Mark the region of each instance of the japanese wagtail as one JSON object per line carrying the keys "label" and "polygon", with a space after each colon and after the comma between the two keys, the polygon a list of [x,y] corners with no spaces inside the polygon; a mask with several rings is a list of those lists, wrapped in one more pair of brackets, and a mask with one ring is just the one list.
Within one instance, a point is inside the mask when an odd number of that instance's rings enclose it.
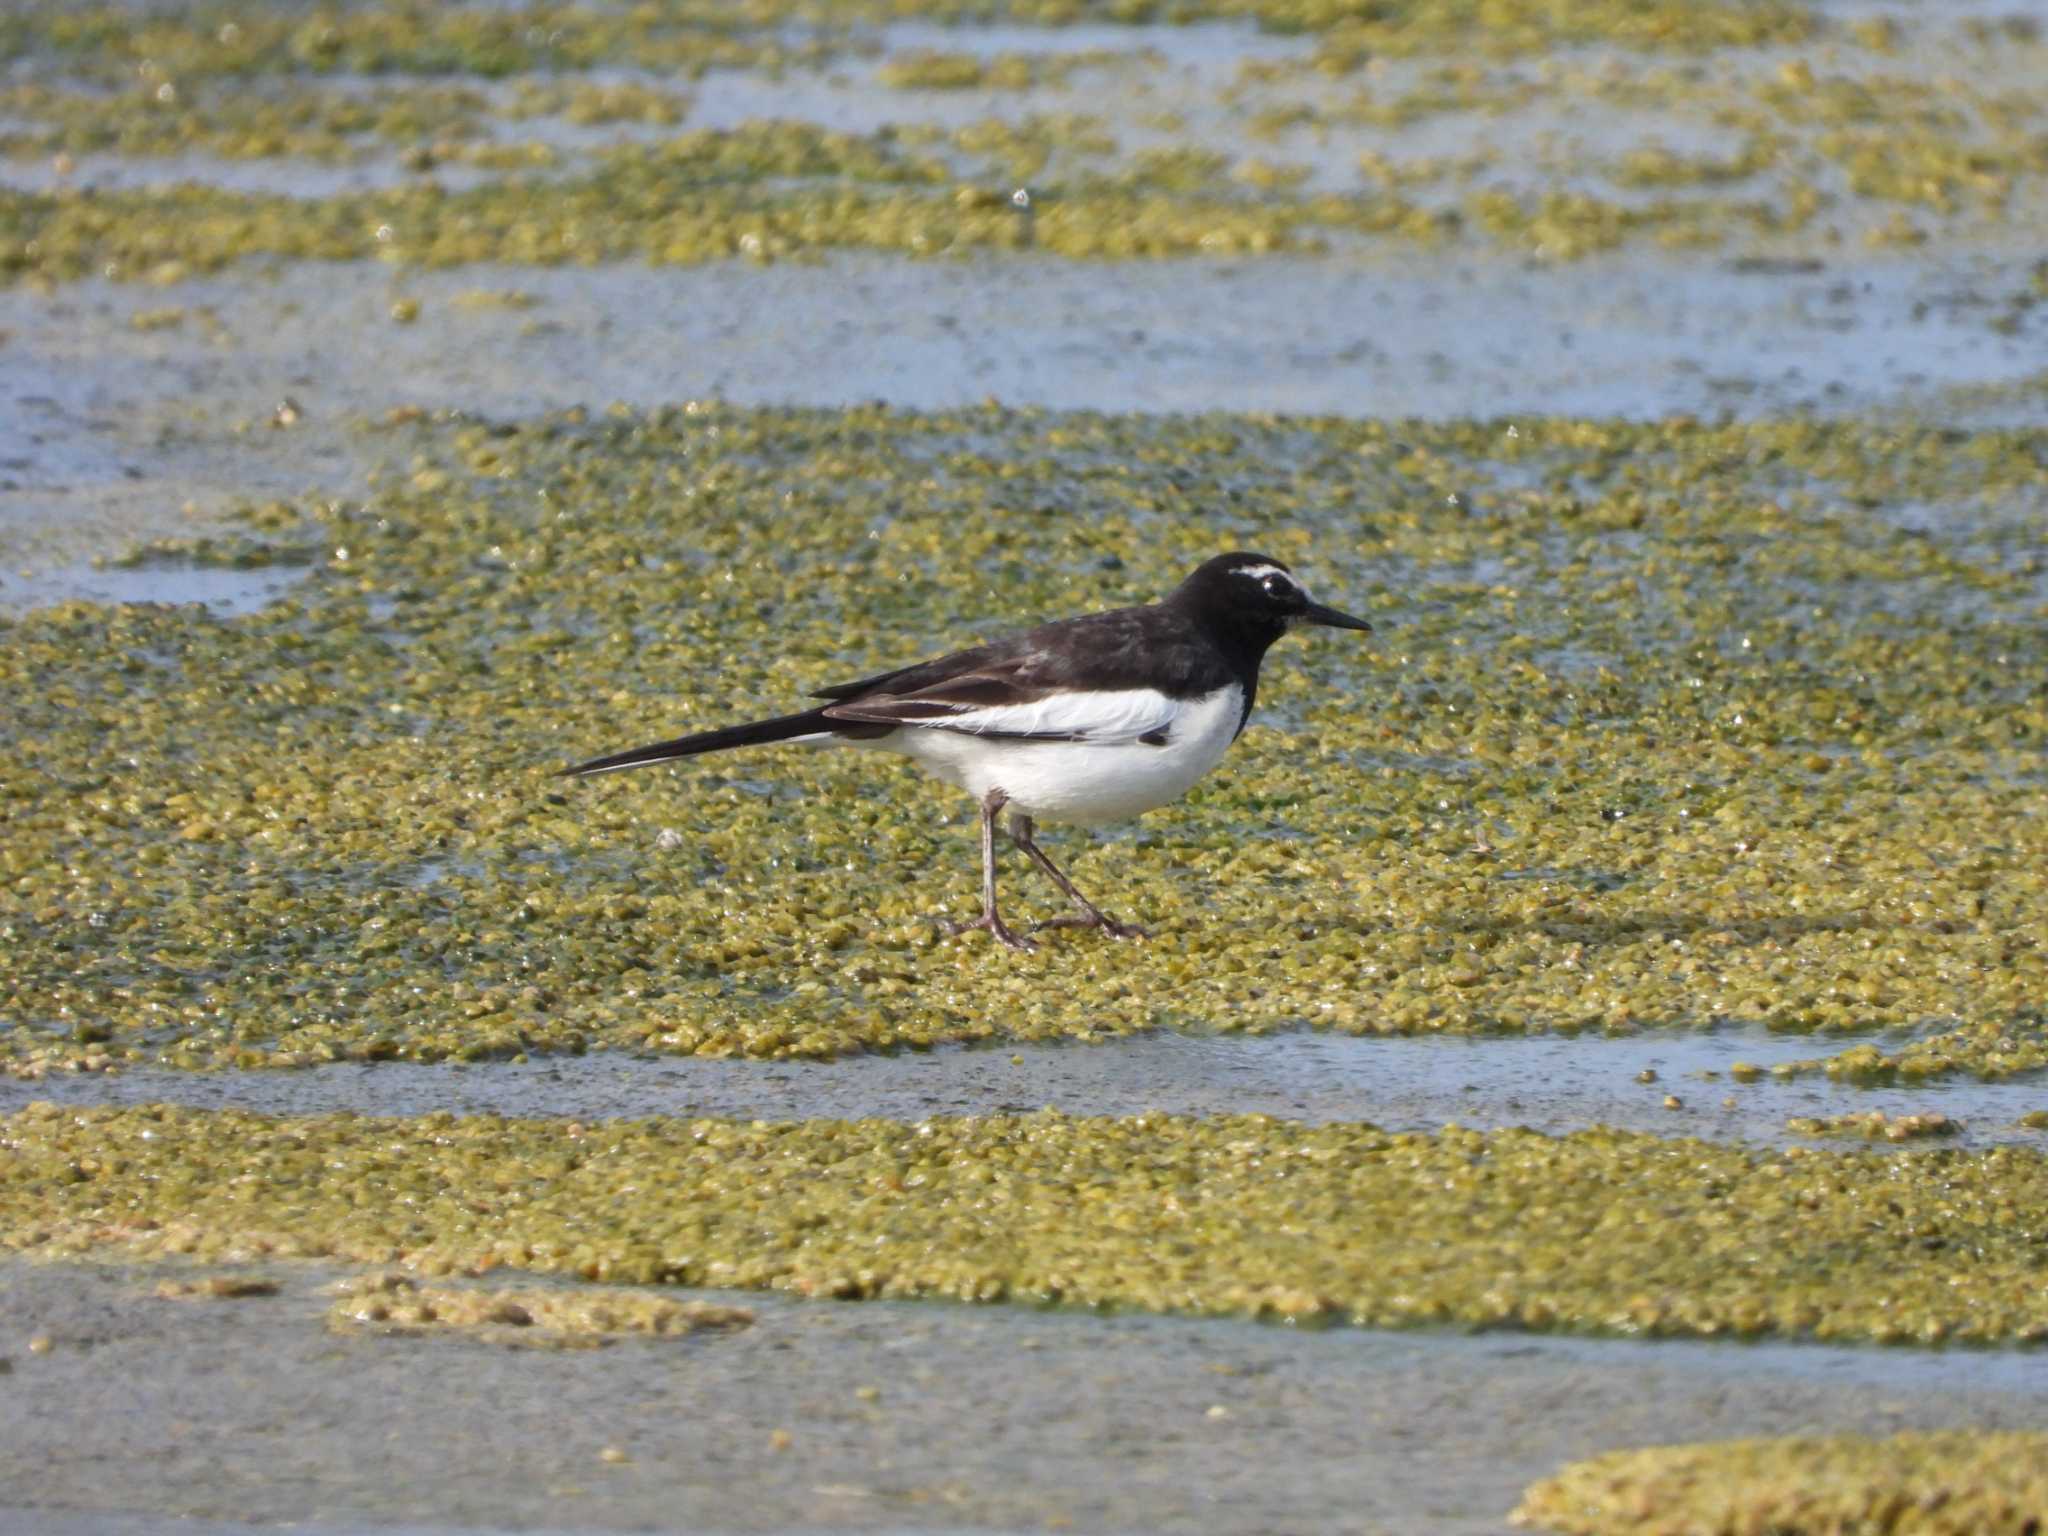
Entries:
{"label": "japanese wagtail", "polygon": [[1076,911],[1036,926],[1098,927],[1118,938],[1144,937],[1143,929],[1112,920],[1086,899],[1034,840],[1039,820],[1092,826],[1131,818],[1178,798],[1215,765],[1248,721],[1266,649],[1296,626],[1311,624],[1370,632],[1369,623],[1316,602],[1282,562],[1256,553],[1234,552],[1207,560],[1161,602],[1058,621],[933,660],[818,691],[827,703],[798,713],[688,735],[583,762],[563,772],[587,776],[733,748],[784,742],[851,745],[900,753],[978,799],[981,815],[983,911],[976,922],[943,924],[951,934],[981,928],[1014,950],[1036,947],[1001,921],[996,900],[996,831],[1006,810],[1008,837],[1064,892]]}

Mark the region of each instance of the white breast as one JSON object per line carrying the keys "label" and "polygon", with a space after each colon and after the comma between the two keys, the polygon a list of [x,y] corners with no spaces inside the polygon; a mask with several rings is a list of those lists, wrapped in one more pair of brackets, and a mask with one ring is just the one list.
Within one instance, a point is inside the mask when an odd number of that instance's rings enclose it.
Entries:
{"label": "white breast", "polygon": [[[1027,741],[973,734],[950,721],[946,729],[905,726],[880,739],[852,743],[908,754],[928,771],[979,798],[1001,788],[1014,808],[1036,819],[1088,825],[1124,820],[1179,798],[1220,760],[1238,731],[1244,708],[1243,690],[1234,683],[1195,699],[1177,701],[1150,689],[1070,696],[1026,707],[1035,712],[1033,721],[989,721],[982,729],[1069,730],[1089,737],[1079,741]],[[1162,745],[1139,739],[1164,734]]]}

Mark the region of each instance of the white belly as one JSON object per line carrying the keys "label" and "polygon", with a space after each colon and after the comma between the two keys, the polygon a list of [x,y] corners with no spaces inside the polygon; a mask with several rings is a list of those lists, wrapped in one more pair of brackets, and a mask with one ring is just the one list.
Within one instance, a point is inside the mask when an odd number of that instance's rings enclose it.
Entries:
{"label": "white belly", "polygon": [[1086,825],[1121,821],[1177,799],[1219,762],[1236,734],[1243,714],[1243,690],[1233,684],[1201,698],[1177,703],[1163,745],[1128,739],[1105,741],[1023,741],[943,729],[903,727],[882,738],[851,743],[906,754],[937,777],[962,788],[979,800],[1000,789],[1012,808],[1039,820]]}

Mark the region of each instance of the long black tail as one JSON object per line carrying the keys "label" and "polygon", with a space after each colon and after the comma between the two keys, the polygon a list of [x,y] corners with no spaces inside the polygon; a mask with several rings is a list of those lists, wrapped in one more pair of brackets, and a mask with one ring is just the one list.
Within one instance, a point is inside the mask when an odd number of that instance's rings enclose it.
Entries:
{"label": "long black tail", "polygon": [[791,715],[690,734],[675,739],[592,759],[560,771],[562,776],[591,776],[647,764],[740,747],[773,743],[836,729],[836,723],[826,719],[825,706]]}

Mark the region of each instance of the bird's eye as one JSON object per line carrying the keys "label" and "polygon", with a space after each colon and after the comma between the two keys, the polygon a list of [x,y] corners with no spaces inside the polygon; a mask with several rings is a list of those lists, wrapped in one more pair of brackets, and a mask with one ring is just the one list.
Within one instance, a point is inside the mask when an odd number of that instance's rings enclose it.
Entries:
{"label": "bird's eye", "polygon": [[1263,578],[1261,584],[1265,592],[1270,596],[1277,596],[1281,590],[1279,577],[1270,575]]}

